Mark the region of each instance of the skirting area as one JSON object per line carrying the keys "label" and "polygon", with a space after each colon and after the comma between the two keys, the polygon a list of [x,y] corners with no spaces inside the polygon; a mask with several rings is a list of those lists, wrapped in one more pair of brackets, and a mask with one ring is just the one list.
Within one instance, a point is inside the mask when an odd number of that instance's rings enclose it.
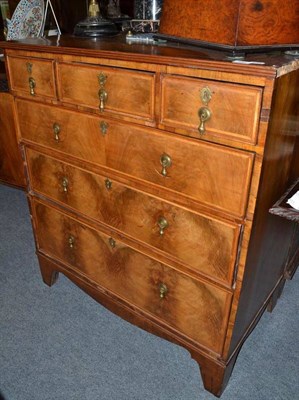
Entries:
{"label": "skirting area", "polygon": [[[197,365],[186,350],[150,334],[120,319],[95,302],[62,275],[52,289],[43,284],[39,271],[25,193],[0,184],[0,384],[0,399],[9,400],[202,400],[211,400],[216,398],[204,390]],[[224,400],[294,400],[299,394],[298,367],[299,363],[298,328],[299,291],[298,287],[299,277],[297,273],[292,282],[288,282],[273,314],[265,313],[260,322],[242,349],[227,388],[220,399]]]}

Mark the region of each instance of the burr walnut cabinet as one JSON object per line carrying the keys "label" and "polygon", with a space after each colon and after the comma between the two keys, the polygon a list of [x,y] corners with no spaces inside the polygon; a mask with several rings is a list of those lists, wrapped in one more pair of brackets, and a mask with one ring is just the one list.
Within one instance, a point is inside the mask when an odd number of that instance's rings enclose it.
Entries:
{"label": "burr walnut cabinet", "polygon": [[298,127],[299,91],[299,61],[284,54],[250,55],[245,59],[253,64],[234,63],[221,52],[172,46],[128,45],[122,37],[98,41],[91,41],[62,37],[58,39],[34,39],[3,43],[11,93],[14,97],[14,110],[27,179],[28,196],[41,272],[45,283],[51,286],[60,272],[117,315],[151,332],[187,348],[200,367],[205,388],[219,397],[227,382],[240,348],[266,308],[273,308],[284,284],[287,255],[293,233],[293,226],[279,217],[269,214],[268,210],[288,187]]}

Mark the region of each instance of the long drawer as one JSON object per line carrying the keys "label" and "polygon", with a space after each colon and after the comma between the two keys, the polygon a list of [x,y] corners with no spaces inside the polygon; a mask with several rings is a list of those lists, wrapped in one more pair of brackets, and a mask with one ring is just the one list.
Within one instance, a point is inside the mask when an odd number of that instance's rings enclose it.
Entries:
{"label": "long drawer", "polygon": [[84,114],[75,113],[57,108],[18,100],[17,106],[20,130],[22,138],[93,163],[118,171],[129,176],[164,188],[178,196],[192,199],[216,209],[223,210],[235,216],[243,217],[246,209],[251,178],[254,154],[218,145],[195,141],[189,139],[160,132],[150,128],[143,128],[110,120],[104,120]]}
{"label": "long drawer", "polygon": [[69,217],[63,213],[35,200],[31,200],[35,217],[38,250],[42,253],[69,265],[92,281],[115,294],[124,300],[162,320],[183,334],[215,352],[221,354],[226,328],[231,299],[231,293],[220,289],[213,285],[201,282],[179,273],[128,247],[122,243]]}
{"label": "long drawer", "polygon": [[182,263],[188,268],[206,275],[215,280],[230,285],[232,281],[236,259],[237,248],[240,229],[240,225],[226,222],[192,212],[132,189],[108,178],[105,176],[93,174],[39,153],[27,147],[26,155],[31,187],[33,191],[68,206],[74,210],[106,224],[134,238],[160,250],[177,263]]}
{"label": "long drawer", "polygon": [[58,63],[58,78],[59,96],[62,102],[83,106],[103,112],[107,112],[116,115],[122,114],[144,119],[149,120],[153,120],[154,106],[155,74],[153,73],[119,68],[78,64]]}

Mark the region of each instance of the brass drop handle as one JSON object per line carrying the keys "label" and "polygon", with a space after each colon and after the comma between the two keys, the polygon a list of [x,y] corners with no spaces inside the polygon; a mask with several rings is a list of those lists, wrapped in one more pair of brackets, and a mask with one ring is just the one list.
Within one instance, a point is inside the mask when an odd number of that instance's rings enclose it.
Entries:
{"label": "brass drop handle", "polygon": [[168,291],[168,289],[166,285],[167,284],[161,283],[159,285],[159,295],[161,299],[164,299],[165,298]]}
{"label": "brass drop handle", "polygon": [[160,162],[162,166],[162,168],[161,175],[165,177],[167,176],[167,168],[168,168],[172,165],[172,161],[170,156],[166,154],[162,154],[160,158]]}
{"label": "brass drop handle", "polygon": [[109,246],[110,244],[111,248],[115,248],[116,247],[116,243],[114,239],[113,238],[109,238]]}
{"label": "brass drop handle", "polygon": [[63,177],[61,183],[63,190],[63,192],[66,192],[64,193],[68,192],[68,188],[69,184],[68,179],[65,177]]}
{"label": "brass drop handle", "polygon": [[108,94],[105,90],[104,88],[100,88],[99,92],[98,93],[100,101],[100,105],[99,106],[100,112],[103,112],[105,108],[105,104],[106,104],[108,98]]}
{"label": "brass drop handle", "polygon": [[163,217],[163,216],[159,218],[158,221],[159,233],[161,236],[164,235],[165,230],[169,225],[169,224],[165,217]]}
{"label": "brass drop handle", "polygon": [[205,122],[209,120],[210,119],[212,114],[209,108],[207,107],[201,107],[198,112],[198,113],[200,120],[200,124],[198,128],[200,134],[203,135],[205,132]]}
{"label": "brass drop handle", "polygon": [[53,125],[54,139],[57,143],[60,141],[60,137],[59,136],[61,129],[59,124],[58,123],[54,123]]}
{"label": "brass drop handle", "polygon": [[75,238],[71,235],[68,237],[68,242],[69,248],[73,249],[74,247],[75,242]]}
{"label": "brass drop handle", "polygon": [[105,180],[105,185],[107,190],[111,190],[112,186],[112,180],[111,182],[108,178],[106,179]]}
{"label": "brass drop handle", "polygon": [[35,91],[36,83],[34,79],[35,78],[30,77],[29,79],[29,83],[30,95],[35,96]]}

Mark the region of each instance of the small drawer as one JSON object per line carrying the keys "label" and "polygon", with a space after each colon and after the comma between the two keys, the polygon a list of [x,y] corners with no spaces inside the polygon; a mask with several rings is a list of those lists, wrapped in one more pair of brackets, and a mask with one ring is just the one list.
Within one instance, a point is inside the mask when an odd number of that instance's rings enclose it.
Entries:
{"label": "small drawer", "polygon": [[257,138],[260,114],[262,94],[262,88],[198,79],[168,75],[164,75],[161,82],[162,100],[161,105],[160,122],[163,127],[168,127],[175,128],[178,132],[187,134],[196,138],[205,137],[207,140],[220,138],[243,142],[252,144],[256,144]]}
{"label": "small drawer", "polygon": [[127,234],[135,239],[162,251],[164,255],[179,265],[183,263],[186,267],[227,285],[231,285],[233,276],[240,230],[240,225],[230,223],[197,214],[147,195],[123,185],[104,176],[93,174],[46,156],[30,149],[26,149],[26,155],[31,187],[34,191],[66,205],[77,211]]}
{"label": "small drawer", "polygon": [[21,96],[27,96],[32,98],[39,97],[43,97],[56,98],[54,67],[54,61],[50,60],[35,58],[15,57],[9,56],[7,60],[11,85],[11,89]]}
{"label": "small drawer", "polygon": [[226,330],[229,310],[231,302],[231,293],[211,284],[204,283],[177,272],[166,266],[134,250],[123,243],[83,224],[59,211],[34,200],[32,205],[37,232],[37,245],[40,252],[55,259],[67,264],[91,280],[130,304],[154,316],[191,339],[219,354],[221,353]]}
{"label": "small drawer", "polygon": [[188,205],[188,198],[213,208],[219,209],[239,217],[243,217],[246,209],[252,170],[254,154],[247,152],[209,143],[191,140],[186,138],[164,133],[154,129],[140,127],[63,110],[57,108],[21,101],[17,101],[21,137],[48,146],[56,150],[122,173],[135,179],[147,182],[147,190],[151,190],[155,194],[157,185],[167,191],[175,199]]}
{"label": "small drawer", "polygon": [[61,63],[58,66],[60,100],[66,103],[70,103],[81,106],[85,106],[106,113],[127,116],[131,116],[147,120],[152,120],[154,111],[154,98],[155,76],[153,73],[133,71],[119,68],[98,67]]}

